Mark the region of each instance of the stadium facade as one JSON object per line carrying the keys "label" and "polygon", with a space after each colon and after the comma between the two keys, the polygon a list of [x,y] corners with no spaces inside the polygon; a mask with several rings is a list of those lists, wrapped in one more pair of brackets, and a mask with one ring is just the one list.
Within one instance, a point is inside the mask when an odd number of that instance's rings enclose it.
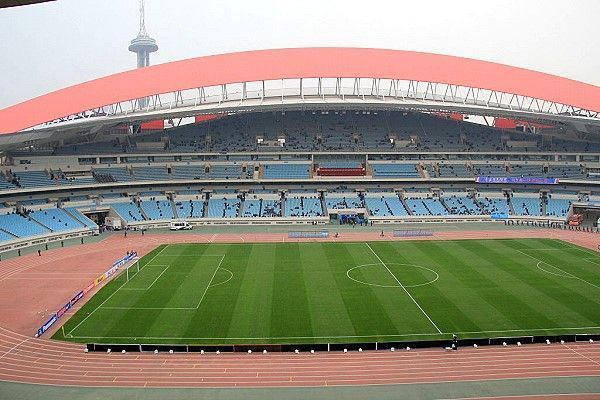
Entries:
{"label": "stadium facade", "polygon": [[101,78],[64,89],[0,110],[0,147],[3,151],[0,195],[4,204],[0,218],[0,251],[35,243],[97,233],[101,226],[137,229],[170,226],[171,222],[183,220],[191,224],[263,224],[388,223],[458,221],[511,221],[564,225],[577,214],[581,223],[595,225],[595,202],[600,202],[600,87],[534,71],[470,59],[406,51],[346,48],[304,48],[245,52],[197,58],[142,68]]}

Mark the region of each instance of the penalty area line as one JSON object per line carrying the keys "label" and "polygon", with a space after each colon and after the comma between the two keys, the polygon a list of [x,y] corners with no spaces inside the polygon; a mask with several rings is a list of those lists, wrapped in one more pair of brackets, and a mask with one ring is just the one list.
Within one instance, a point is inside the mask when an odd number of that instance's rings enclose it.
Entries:
{"label": "penalty area line", "polygon": [[[71,334],[80,326],[94,313],[99,309],[119,291],[128,281],[127,280],[120,286],[108,297],[99,305],[93,310],[81,321],[72,329],[68,332],[68,335],[72,335],[69,337],[75,337]],[[167,243],[158,253],[154,255],[150,261],[146,264],[145,265],[149,264],[152,261],[161,253],[170,246]]]}

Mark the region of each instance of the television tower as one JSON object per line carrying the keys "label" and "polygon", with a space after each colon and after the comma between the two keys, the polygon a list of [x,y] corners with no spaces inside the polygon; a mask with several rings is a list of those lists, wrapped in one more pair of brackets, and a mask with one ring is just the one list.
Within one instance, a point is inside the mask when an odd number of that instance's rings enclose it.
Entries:
{"label": "television tower", "polygon": [[144,0],[140,0],[140,26],[138,36],[131,41],[128,50],[137,54],[137,68],[142,68],[150,65],[149,57],[151,53],[158,50],[158,46],[155,39],[152,38],[147,34],[145,26],[144,5]]}

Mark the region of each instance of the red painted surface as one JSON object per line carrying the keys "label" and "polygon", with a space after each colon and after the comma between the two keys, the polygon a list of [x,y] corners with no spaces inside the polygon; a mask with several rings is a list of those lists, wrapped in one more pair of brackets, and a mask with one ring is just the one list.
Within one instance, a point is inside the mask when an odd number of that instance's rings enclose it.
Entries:
{"label": "red painted surface", "polygon": [[13,133],[49,121],[87,110],[119,102],[173,91],[248,81],[306,78],[314,77],[349,78],[359,77],[427,81],[460,85],[511,93],[552,101],[594,111],[600,111],[600,87],[540,72],[484,61],[444,55],[394,50],[351,48],[296,48],[242,52],[202,57],[162,64],[115,74],[53,92],[7,108],[0,111],[0,133]]}
{"label": "red painted surface", "polygon": [[454,112],[450,113],[449,113],[436,112],[431,114],[433,115],[444,118],[458,121],[462,121],[464,120],[464,116],[463,114]]}
{"label": "red painted surface", "polygon": [[141,129],[142,131],[153,130],[163,130],[164,128],[164,120],[160,119],[162,120],[156,120],[144,122],[141,125]]}
{"label": "red painted surface", "polygon": [[319,168],[317,172],[318,176],[365,176],[365,168]]}
{"label": "red painted surface", "polygon": [[195,123],[202,123],[206,122],[225,117],[227,115],[223,114],[205,114],[203,115],[199,115],[195,116]]}
{"label": "red painted surface", "polygon": [[514,129],[518,126],[522,126],[533,127],[540,129],[541,128],[552,128],[555,126],[545,124],[541,124],[527,121],[521,121],[512,119],[504,118],[494,118],[494,127],[502,129]]}

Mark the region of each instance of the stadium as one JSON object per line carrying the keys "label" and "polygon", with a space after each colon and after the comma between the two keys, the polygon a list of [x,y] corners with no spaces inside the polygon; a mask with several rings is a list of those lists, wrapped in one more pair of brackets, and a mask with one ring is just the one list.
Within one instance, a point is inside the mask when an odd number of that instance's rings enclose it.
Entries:
{"label": "stadium", "polygon": [[249,51],[200,57],[139,68],[67,87],[0,110],[0,259],[0,381],[62,387],[61,396],[73,396],[77,388],[297,388],[314,392],[270,392],[288,398],[332,394],[324,389],[332,385],[348,395],[385,397],[392,387],[447,383],[464,398],[486,393],[591,398],[597,394],[600,371],[600,128],[600,87],[561,77],[491,62],[437,54],[368,48],[319,47]]}

